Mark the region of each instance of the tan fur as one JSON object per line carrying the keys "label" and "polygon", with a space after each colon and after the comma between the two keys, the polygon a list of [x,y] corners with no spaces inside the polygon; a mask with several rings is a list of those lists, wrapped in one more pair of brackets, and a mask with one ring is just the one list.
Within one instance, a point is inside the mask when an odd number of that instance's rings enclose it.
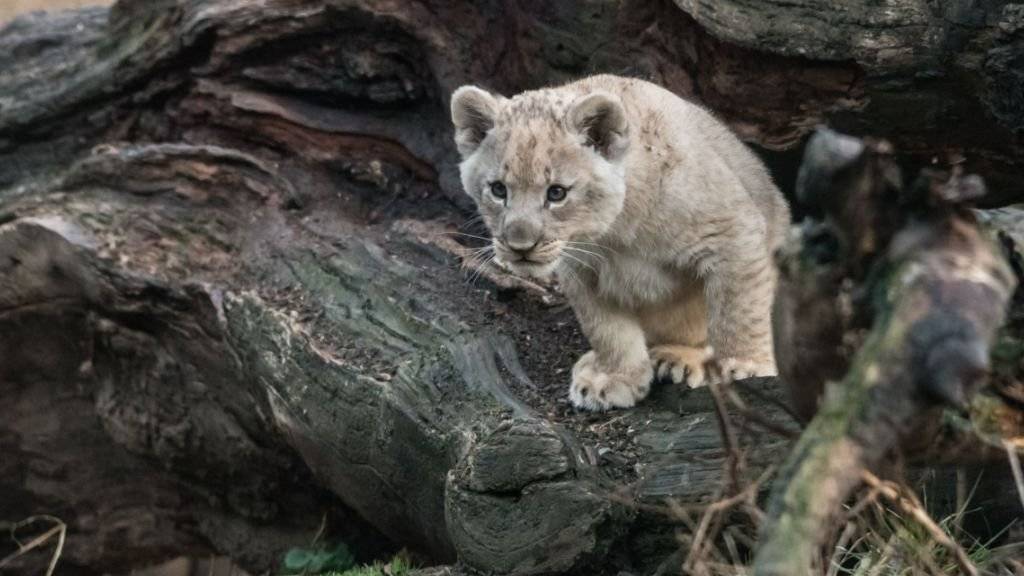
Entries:
{"label": "tan fur", "polygon": [[[575,406],[591,409],[632,406],[647,394],[656,368],[661,376],[696,387],[712,378],[701,369],[712,351],[727,378],[775,374],[769,316],[776,278],[771,256],[789,225],[789,209],[761,162],[721,123],[703,109],[645,81],[602,75],[554,88],[525,92],[507,100],[473,87],[461,87],[452,96],[452,115],[462,159],[460,170],[464,189],[474,198],[493,236],[496,258],[515,271],[532,276],[558,275],[593,350],[580,358],[573,371],[570,396]],[[549,201],[548,188],[555,184],[570,188],[563,201]],[[493,192],[492,182],[504,184],[504,200]]]}

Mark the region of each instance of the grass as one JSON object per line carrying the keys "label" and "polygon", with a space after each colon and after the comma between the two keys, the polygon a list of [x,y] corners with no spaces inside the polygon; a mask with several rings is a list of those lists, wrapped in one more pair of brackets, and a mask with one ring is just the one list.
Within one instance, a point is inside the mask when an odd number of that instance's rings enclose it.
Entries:
{"label": "grass", "polygon": [[[897,510],[878,500],[872,500],[860,513],[849,515],[847,524],[836,542],[828,570],[828,576],[905,576],[953,574],[961,573],[961,563],[951,547],[938,541],[933,533],[919,520],[908,518],[905,510]],[[987,542],[983,542],[960,529],[968,512],[967,505],[972,496],[968,495],[967,499],[958,510],[935,523],[935,527],[950,538],[965,556],[966,561],[982,575],[1019,575],[1024,567],[1017,559],[1024,557],[1024,542],[995,547],[995,542],[1003,536],[1005,529]]]}
{"label": "grass", "polygon": [[394,558],[388,563],[377,562],[373,564],[356,567],[343,571],[337,571],[325,573],[321,576],[405,576],[410,571],[411,567],[406,559],[399,555]]}
{"label": "grass", "polygon": [[[865,494],[857,504],[848,507],[846,517],[839,526],[834,537],[822,552],[820,576],[943,576],[965,574],[953,549],[936,540],[933,533],[924,527],[918,520],[871,494]],[[756,546],[757,530],[747,523],[732,523],[722,522],[718,534],[708,534],[698,560],[692,563],[683,563],[683,573],[696,576],[752,576],[751,563],[753,550]],[[1003,533],[986,542],[974,538],[959,528],[967,511],[963,509],[934,523],[966,554],[967,560],[980,576],[1024,576],[1024,542],[996,546]],[[668,561],[677,565],[681,558],[693,557],[694,523],[677,532],[683,546],[679,554]],[[358,576],[380,576],[380,573],[365,573]]]}
{"label": "grass", "polygon": [[[989,541],[980,541],[961,528],[973,491],[958,497],[958,510],[936,522],[929,514],[928,507],[904,481],[884,480],[863,471],[864,485],[833,523],[817,558],[815,576],[941,576],[961,574],[972,576],[1024,576],[1024,542],[1001,545],[1005,531]],[[658,573],[681,572],[690,576],[749,576],[760,530],[767,517],[759,500],[760,486],[769,480],[771,469],[754,482],[743,486],[746,454],[731,441],[736,432],[725,410],[720,408],[722,433],[729,455],[723,469],[723,484],[717,497],[709,504],[684,506],[669,502],[667,507],[651,507],[653,511],[660,511],[678,524],[677,536],[681,547],[658,568]]]}
{"label": "grass", "polygon": [[[886,507],[877,507],[861,528],[862,532],[854,541],[846,545],[837,544],[828,574],[839,576],[905,576],[959,574],[958,564],[948,548],[939,544],[916,523],[905,518],[899,513]],[[1024,544],[1012,544],[993,548],[994,542],[983,542],[961,533],[957,539],[972,564],[984,575],[1019,574],[1020,565],[1012,562],[1024,554]],[[950,535],[958,534],[959,513],[943,519],[938,524]]]}
{"label": "grass", "polygon": [[357,566],[354,558],[345,544],[340,542],[331,546],[318,541],[320,533],[309,548],[291,548],[282,560],[282,576],[406,576],[410,570],[411,564],[407,551],[402,550],[389,561]]}

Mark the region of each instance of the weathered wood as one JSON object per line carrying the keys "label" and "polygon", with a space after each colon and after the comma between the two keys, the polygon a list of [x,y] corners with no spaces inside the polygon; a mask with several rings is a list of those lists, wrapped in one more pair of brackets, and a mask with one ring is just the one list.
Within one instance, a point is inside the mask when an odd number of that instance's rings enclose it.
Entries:
{"label": "weathered wood", "polygon": [[[307,486],[322,485],[395,541],[420,548],[440,560],[452,558],[453,546],[467,565],[509,573],[563,570],[598,559],[622,538],[636,512],[610,496],[624,488],[623,472],[644,478],[632,497],[654,504],[669,496],[696,503],[715,491],[721,468],[721,449],[707,397],[662,395],[640,410],[591,421],[571,418],[583,440],[513,398],[509,378],[524,378],[512,341],[485,328],[469,328],[444,301],[461,280],[442,281],[444,256],[427,251],[398,263],[368,240],[336,235],[330,254],[285,253],[260,263],[267,271],[265,291],[283,291],[278,300],[191,283],[179,286],[123,273],[41,225],[17,222],[4,226],[5,286],[1,322],[5,336],[4,395],[18,400],[2,409],[16,436],[4,452],[19,455],[11,465],[30,470],[67,458],[57,471],[55,498],[71,528],[66,560],[96,567],[151,560],[173,552],[213,549],[264,567],[271,559],[249,557],[251,547],[270,544],[223,538],[225,523],[247,536],[264,524],[306,522],[304,529],[272,543],[274,551],[302,542],[319,523],[314,511],[332,498]],[[96,561],[87,551],[96,538],[65,481],[105,472],[74,458],[84,447],[68,435],[85,429],[96,446],[86,458],[124,463],[131,471],[123,489],[147,495],[139,506],[185,534],[156,540],[146,532],[119,542],[119,555]],[[12,512],[46,506],[36,475],[3,478]],[[76,413],[45,434],[51,420],[38,420],[38,394],[72,395]],[[120,500],[100,515],[100,525],[126,513]],[[610,426],[605,446],[584,429]],[[85,498],[111,489],[82,483]],[[45,223],[74,238],[76,233],[54,220]],[[773,456],[767,449],[754,459],[755,467]],[[306,307],[302,300],[324,303],[323,311]],[[147,508],[152,498],[169,506]],[[182,499],[207,504],[182,507]],[[462,310],[469,318],[485,310]],[[94,239],[79,230],[87,247]]]}
{"label": "weathered wood", "polygon": [[[999,204],[1022,200],[1022,188],[1017,176],[1022,149],[1019,136],[1024,128],[1024,66],[1024,10],[1019,3],[999,1],[860,0],[838,4],[825,0],[793,2],[786,0],[675,0],[676,4],[712,36],[726,44],[816,64],[817,69],[791,65],[787,67],[806,72],[789,80],[821,86],[827,77],[839,82],[836,72],[844,66],[853,73],[845,92],[822,106],[800,107],[805,116],[783,111],[777,126],[805,120],[802,129],[772,134],[756,126],[751,131],[773,146],[788,148],[822,118],[841,131],[887,138],[906,159],[926,166],[935,156],[943,161],[964,158],[966,171],[984,175],[992,191],[984,203]],[[763,81],[774,74],[770,67],[760,73],[740,76],[774,103],[775,90]],[[731,101],[734,82],[726,81],[727,89],[718,90],[715,82],[704,92]],[[732,76],[728,70],[706,71],[714,80]],[[752,102],[755,114],[763,114],[764,105]]]}
{"label": "weathered wood", "polygon": [[[867,91],[861,63],[829,55],[809,58],[769,43],[762,50],[716,38],[669,0],[536,3],[344,0],[121,0],[114,8],[22,17],[0,30],[0,394],[0,508],[5,520],[48,510],[70,525],[63,563],[87,570],[125,570],[177,553],[218,551],[258,571],[272,566],[284,548],[311,540],[326,510],[330,537],[352,541],[368,555],[392,546],[409,546],[440,563],[460,559],[474,570],[520,574],[580,570],[650,570],[676,542],[665,520],[632,504],[706,501],[722,480],[723,452],[709,394],[661,388],[637,410],[600,416],[573,413],[564,401],[568,367],[585,346],[566,305],[554,294],[539,295],[489,271],[482,281],[467,284],[450,237],[472,213],[458,183],[445,99],[461,83],[477,82],[508,93],[598,71],[638,74],[707,103],[752,141],[773,148],[793,147],[821,118],[852,119],[869,128],[885,127],[903,103],[861,114]],[[937,139],[924,125],[901,124],[901,132],[922,156],[961,147],[1003,171],[1020,167],[1005,132],[1018,120],[1003,116],[987,141]],[[751,418],[741,438],[751,474],[779,458],[787,442]],[[769,379],[746,401],[771,427],[797,428],[776,402],[783,391]],[[968,32],[974,46],[1020,53],[1000,15]],[[947,109],[931,97],[913,110],[927,116]],[[928,47],[940,62],[961,45],[937,43]],[[961,94],[956,83],[935,83],[928,94]],[[949,131],[978,126],[975,116],[964,116]]]}

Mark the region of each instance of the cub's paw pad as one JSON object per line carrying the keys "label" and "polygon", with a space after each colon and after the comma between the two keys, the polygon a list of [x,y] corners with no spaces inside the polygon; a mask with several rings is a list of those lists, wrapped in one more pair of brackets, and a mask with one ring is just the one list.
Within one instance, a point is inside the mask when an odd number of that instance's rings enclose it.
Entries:
{"label": "cub's paw pad", "polygon": [[716,358],[708,363],[708,372],[709,380],[720,383],[730,382],[754,377],[777,376],[777,369],[773,362],[753,361],[734,358]]}
{"label": "cub's paw pad", "polygon": [[711,359],[711,349],[679,345],[663,345],[650,348],[650,353],[653,369],[658,380],[669,381],[677,385],[684,384],[691,388],[699,387],[707,383],[707,375],[705,364]]}
{"label": "cub's paw pad", "polygon": [[591,351],[579,359],[573,369],[569,394],[570,400],[575,407],[595,411],[602,411],[614,408],[628,408],[633,406],[647,394],[651,377],[650,367],[638,370],[612,373],[602,370],[598,365],[595,354]]}

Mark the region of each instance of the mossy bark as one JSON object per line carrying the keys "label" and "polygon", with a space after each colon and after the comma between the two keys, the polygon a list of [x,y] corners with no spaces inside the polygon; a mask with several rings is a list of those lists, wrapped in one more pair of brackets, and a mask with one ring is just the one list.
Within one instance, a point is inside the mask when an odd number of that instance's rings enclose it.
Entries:
{"label": "mossy bark", "polygon": [[[795,394],[811,397],[804,405],[813,416],[786,461],[772,492],[766,524],[755,562],[755,573],[769,575],[815,574],[823,570],[821,551],[832,520],[862,481],[862,472],[877,472],[896,452],[914,454],[943,436],[938,429],[962,418],[955,412],[970,414],[976,446],[1024,438],[1024,428],[1012,426],[1020,416],[1007,397],[997,402],[999,382],[988,377],[991,354],[1018,281],[1002,248],[990,238],[969,210],[955,206],[961,199],[950,196],[976,183],[954,174],[948,182],[935,181],[904,191],[888,143],[864,142],[823,130],[810,141],[802,169],[800,196],[808,200],[825,199],[827,224],[808,224],[784,256],[779,301],[780,349],[800,344],[824,322],[834,323],[830,333],[838,336],[818,343],[836,348],[831,366],[811,372],[800,368],[799,359],[790,350],[780,368]],[[816,318],[804,316],[792,303],[805,297],[807,280],[825,277],[833,280],[811,289],[826,314]],[[824,237],[832,239],[840,258],[827,256],[819,250]],[[982,382],[991,393],[972,403]],[[993,418],[1009,425],[993,435]],[[828,286],[845,286],[829,294]],[[820,409],[811,403],[820,397]]]}

